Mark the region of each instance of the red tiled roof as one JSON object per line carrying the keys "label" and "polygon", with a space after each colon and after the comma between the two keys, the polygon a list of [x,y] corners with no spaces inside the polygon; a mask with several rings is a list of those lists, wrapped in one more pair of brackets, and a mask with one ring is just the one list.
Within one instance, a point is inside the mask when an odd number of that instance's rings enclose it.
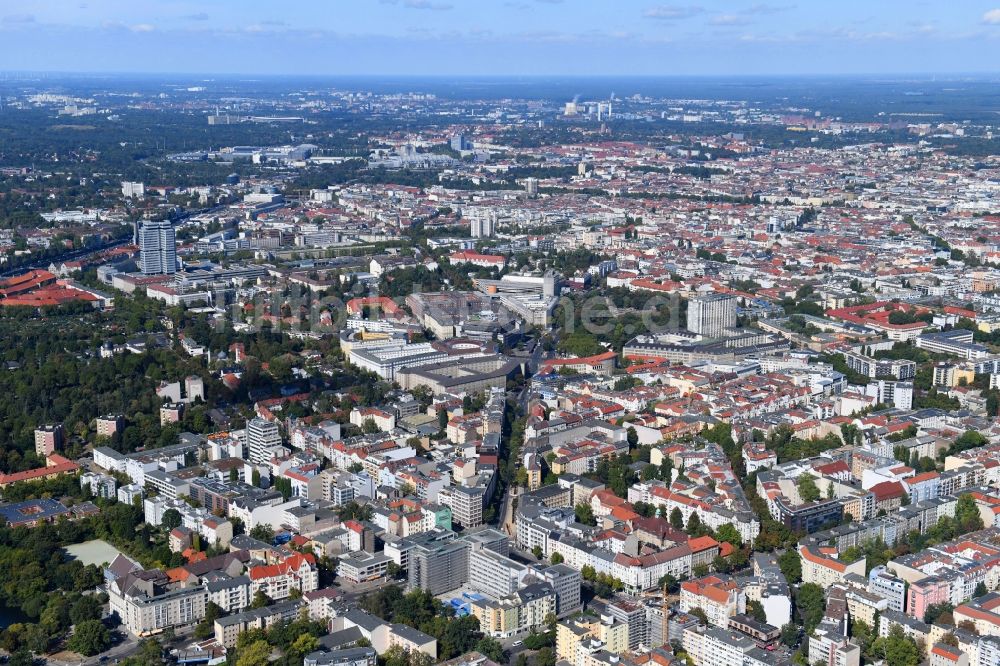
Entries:
{"label": "red tiled roof", "polygon": [[60,455],[53,453],[48,456],[47,461],[47,466],[30,470],[8,474],[0,474],[0,486],[4,486],[19,482],[35,480],[66,473],[73,473],[81,469],[78,465]]}

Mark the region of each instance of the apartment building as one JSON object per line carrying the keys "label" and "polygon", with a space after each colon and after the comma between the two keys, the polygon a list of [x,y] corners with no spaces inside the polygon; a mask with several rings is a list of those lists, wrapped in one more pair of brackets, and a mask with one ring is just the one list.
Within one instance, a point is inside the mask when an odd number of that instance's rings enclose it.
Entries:
{"label": "apartment building", "polygon": [[233,577],[222,577],[206,582],[205,586],[208,592],[209,600],[217,605],[226,613],[232,613],[241,611],[248,607],[252,600],[250,581],[249,577],[245,575]]}
{"label": "apartment building", "polygon": [[466,529],[483,525],[483,509],[485,493],[485,487],[475,487],[452,486],[439,491],[437,500],[441,504],[451,508],[453,521]]}
{"label": "apartment building", "polygon": [[804,583],[815,583],[825,588],[837,583],[842,582],[847,574],[853,574],[864,577],[867,561],[863,557],[851,563],[842,561],[837,558],[835,549],[827,547],[816,547],[808,545],[799,545],[800,560],[802,565],[802,578]]}
{"label": "apartment building", "polygon": [[547,615],[556,613],[556,593],[548,583],[534,583],[523,587],[512,594],[495,601],[487,598],[474,600],[470,605],[471,612],[480,622],[480,630],[488,635],[499,638],[507,638],[517,635],[543,629]]}
{"label": "apartment building", "polygon": [[157,634],[167,629],[193,624],[204,618],[209,598],[208,590],[203,586],[184,587],[177,583],[171,583],[165,574],[158,570],[145,570],[123,556],[119,556],[106,569],[107,591],[109,598],[110,612],[118,617],[126,629],[133,635],[142,637]]}
{"label": "apartment building", "polygon": [[258,592],[262,592],[274,600],[286,599],[290,596],[293,589],[303,593],[318,589],[318,572],[313,554],[305,554],[293,553],[282,561],[272,564],[266,564],[251,567],[248,572],[251,589],[251,597],[255,596]]}
{"label": "apartment building", "polygon": [[556,637],[556,652],[559,659],[563,659],[577,666],[583,666],[586,662],[586,656],[593,649],[603,649],[616,655],[628,651],[628,628],[626,624],[609,617],[597,618],[584,616],[561,621],[557,626]]}
{"label": "apartment building", "polygon": [[731,617],[745,612],[745,594],[733,580],[713,575],[690,581],[685,581],[681,584],[680,597],[680,608],[682,612],[690,612],[697,607],[704,611],[711,625],[725,629],[729,627]]}
{"label": "apartment building", "polygon": [[279,623],[294,621],[299,615],[305,603],[300,600],[292,600],[261,608],[249,610],[216,619],[214,625],[214,635],[217,642],[227,648],[235,647],[240,634],[251,629],[265,629]]}

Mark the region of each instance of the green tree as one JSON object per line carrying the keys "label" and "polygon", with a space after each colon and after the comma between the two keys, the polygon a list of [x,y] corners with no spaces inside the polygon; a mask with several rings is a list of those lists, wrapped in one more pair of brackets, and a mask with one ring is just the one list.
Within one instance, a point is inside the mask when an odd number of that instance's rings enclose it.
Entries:
{"label": "green tree", "polygon": [[788,549],[777,558],[779,567],[787,580],[791,584],[797,584],[802,578],[801,560],[797,551],[793,549]]}
{"label": "green tree", "polygon": [[549,632],[555,632],[557,628],[558,618],[556,614],[551,612],[547,613],[544,619],[544,623],[548,629]]}
{"label": "green tree", "polygon": [[556,662],[556,656],[550,647],[543,647],[536,653],[534,662],[535,666],[555,666]]}
{"label": "green tree", "polygon": [[793,648],[798,644],[799,636],[799,630],[798,626],[792,623],[787,623],[781,627],[780,640],[788,648]]}
{"label": "green tree", "polygon": [[983,521],[974,497],[970,494],[963,494],[959,498],[956,504],[955,518],[962,532],[964,533],[983,529]]}
{"label": "green tree", "polygon": [[716,540],[723,542],[728,542],[738,549],[742,544],[742,539],[736,528],[730,523],[725,523],[719,527],[715,535]]}
{"label": "green tree", "polygon": [[515,475],[515,485],[522,487],[527,487],[529,480],[527,469],[522,466],[520,468],[519,466]]}
{"label": "green tree", "polygon": [[701,527],[701,522],[700,518],[696,512],[692,512],[688,518],[686,529],[689,535],[696,535],[700,531]]}
{"label": "green tree", "polygon": [[163,663],[162,650],[162,645],[155,639],[150,638],[140,641],[138,647],[138,652],[132,656],[127,658],[121,662],[122,666],[159,666]]}
{"label": "green tree", "polygon": [[905,635],[901,626],[893,625],[887,636],[881,637],[873,641],[872,652],[877,655],[884,655],[885,662],[894,666],[917,666],[921,661],[920,651],[914,639]]}
{"label": "green tree", "polygon": [[823,588],[813,583],[805,583],[800,586],[796,599],[796,606],[806,633],[810,633],[819,623],[822,618],[825,607],[825,598]]}
{"label": "green tree", "polygon": [[821,496],[819,488],[817,486],[813,477],[807,474],[803,474],[798,480],[796,485],[800,496],[803,502],[814,502],[819,500]]}
{"label": "green tree", "polygon": [[708,618],[706,613],[701,607],[695,607],[689,610],[689,614],[699,619],[702,624],[708,625],[709,623]]}
{"label": "green tree", "polygon": [[981,447],[988,443],[988,440],[978,432],[973,430],[968,430],[953,442],[951,446],[948,450],[948,455],[953,455],[969,449]]}
{"label": "green tree", "polygon": [[86,594],[81,596],[71,607],[69,611],[69,618],[73,625],[79,624],[87,620],[95,619],[97,620],[101,619],[103,609],[103,605],[96,595],[90,594]]}
{"label": "green tree", "polygon": [[668,456],[664,456],[660,466],[659,477],[668,487],[671,485],[673,477],[673,464],[672,459]]}
{"label": "green tree", "polygon": [[269,643],[265,640],[258,640],[238,650],[235,662],[235,666],[267,666],[272,649]]}
{"label": "green tree", "polygon": [[596,355],[604,352],[605,350],[594,335],[584,330],[578,329],[569,335],[561,337],[558,344],[559,351],[577,357],[586,357]]}
{"label": "green tree", "polygon": [[254,596],[250,605],[251,609],[263,608],[269,605],[272,601],[262,590],[258,590]]}
{"label": "green tree", "polygon": [[268,524],[260,524],[253,527],[250,531],[249,535],[250,537],[269,544],[273,542],[274,536],[274,531]]}
{"label": "green tree", "polygon": [[722,573],[728,573],[732,570],[732,566],[729,560],[719,555],[718,555],[713,558],[712,567],[715,571]]}
{"label": "green tree", "polygon": [[109,648],[111,644],[110,633],[100,620],[84,620],[74,627],[74,631],[67,644],[67,648],[72,651],[87,656],[92,656],[104,651]]}
{"label": "green tree", "polygon": [[315,651],[319,648],[319,642],[316,637],[308,633],[302,633],[292,643],[287,650],[287,654],[300,662],[308,654]]}
{"label": "green tree", "polygon": [[861,619],[852,620],[851,635],[859,646],[866,661],[874,661],[873,657],[870,653],[872,642],[874,641],[875,635],[871,626]]}
{"label": "green tree", "polygon": [[35,661],[30,651],[22,648],[12,653],[8,661],[8,666],[34,666]]}
{"label": "green tree", "polygon": [[591,505],[586,503],[580,503],[575,506],[574,509],[577,522],[582,523],[580,524],[595,526],[596,522]]}
{"label": "green tree", "polygon": [[554,565],[560,564],[564,562],[564,558],[562,554],[558,552],[553,552],[550,559],[551,563]]}
{"label": "green tree", "polygon": [[760,602],[756,600],[751,599],[746,601],[746,610],[747,614],[753,617],[758,621],[764,623],[767,619],[765,610]]}
{"label": "green tree", "polygon": [[941,624],[940,619],[946,615],[953,619],[952,613],[955,607],[949,602],[941,602],[943,603],[932,604],[927,607],[924,614],[923,621],[928,624]]}
{"label": "green tree", "polygon": [[677,578],[671,574],[666,574],[660,578],[657,585],[661,590],[665,588],[668,594],[676,593],[679,588],[679,582]]}
{"label": "green tree", "polygon": [[492,637],[483,637],[475,644],[475,650],[497,663],[504,663],[504,649],[501,643]]}
{"label": "green tree", "polygon": [[674,507],[670,513],[669,521],[672,527],[678,530],[683,530],[684,526],[684,519],[683,514],[679,507]]}
{"label": "green tree", "polygon": [[856,425],[849,423],[843,423],[840,427],[843,442],[848,445],[856,445],[861,443],[861,431]]}
{"label": "green tree", "polygon": [[182,523],[183,519],[182,516],[178,510],[173,508],[166,510],[163,514],[161,524],[168,529],[173,529],[179,527]]}
{"label": "green tree", "polygon": [[194,634],[196,638],[203,639],[210,637],[214,634],[214,624],[215,620],[222,616],[222,610],[218,605],[210,600],[206,606],[206,615],[202,620],[195,628]]}

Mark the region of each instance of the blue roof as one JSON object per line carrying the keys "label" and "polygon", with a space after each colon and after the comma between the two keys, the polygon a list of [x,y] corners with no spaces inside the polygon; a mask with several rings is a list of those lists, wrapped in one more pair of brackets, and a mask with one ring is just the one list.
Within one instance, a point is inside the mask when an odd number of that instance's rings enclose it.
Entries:
{"label": "blue roof", "polygon": [[14,525],[26,522],[49,519],[69,511],[63,504],[53,499],[34,499],[0,506],[0,514],[6,522]]}

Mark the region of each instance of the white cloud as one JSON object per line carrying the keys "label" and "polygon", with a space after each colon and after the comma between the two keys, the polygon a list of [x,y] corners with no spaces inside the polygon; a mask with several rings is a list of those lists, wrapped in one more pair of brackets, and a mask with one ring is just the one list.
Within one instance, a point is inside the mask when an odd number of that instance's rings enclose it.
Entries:
{"label": "white cloud", "polygon": [[1000,25],[1000,8],[996,8],[988,11],[983,14],[982,18],[982,22],[987,24],[996,25]]}
{"label": "white cloud", "polygon": [[709,24],[717,26],[739,26],[746,25],[750,22],[746,17],[734,14],[722,14],[714,16],[710,19]]}
{"label": "white cloud", "polygon": [[704,12],[704,7],[693,5],[686,6],[672,5],[661,5],[648,8],[643,14],[644,17],[653,19],[670,21],[690,18],[695,16]]}
{"label": "white cloud", "polygon": [[105,30],[120,31],[125,30],[137,33],[147,33],[154,32],[156,28],[154,25],[147,23],[128,25],[118,21],[103,21],[100,25],[101,28]]}

